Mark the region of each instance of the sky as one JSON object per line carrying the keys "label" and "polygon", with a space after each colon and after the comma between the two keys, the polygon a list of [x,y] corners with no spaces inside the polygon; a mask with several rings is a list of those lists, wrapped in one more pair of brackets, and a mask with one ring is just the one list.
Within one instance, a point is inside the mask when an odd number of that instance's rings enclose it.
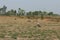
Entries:
{"label": "sky", "polygon": [[25,10],[26,11],[34,11],[38,10],[45,11],[49,12],[52,11],[55,13],[59,13],[60,15],[60,0],[0,0],[0,8],[4,6],[2,5],[6,5],[7,6],[7,10],[9,10],[13,9],[18,10],[18,8],[21,8]]}

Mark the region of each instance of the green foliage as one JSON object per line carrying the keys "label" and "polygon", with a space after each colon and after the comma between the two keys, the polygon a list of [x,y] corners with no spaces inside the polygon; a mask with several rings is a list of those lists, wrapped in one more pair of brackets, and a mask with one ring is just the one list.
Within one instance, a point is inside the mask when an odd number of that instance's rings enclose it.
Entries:
{"label": "green foliage", "polygon": [[28,16],[32,16],[32,12],[30,11],[29,13],[28,11],[26,15]]}
{"label": "green foliage", "polygon": [[0,15],[13,16],[31,16],[29,17],[33,16],[31,17],[37,16],[41,17],[42,20],[44,17],[45,16],[57,16],[57,14],[52,13],[54,12],[49,12],[49,13],[45,11],[43,11],[43,12],[39,10],[40,11],[35,11],[31,12],[33,11],[25,12],[26,11],[20,8],[18,9],[18,13],[16,10],[12,9],[6,12],[7,7],[5,5],[1,8],[0,9]]}
{"label": "green foliage", "polygon": [[[45,30],[42,32],[41,33],[42,40],[43,38],[47,40],[49,39],[53,39],[52,38],[53,35],[57,37],[59,39],[60,39],[59,36],[58,34],[57,36],[57,32],[53,30]],[[46,38],[47,37],[49,38]]]}
{"label": "green foliage", "polygon": [[49,16],[54,15],[53,12],[49,12],[48,14]]}
{"label": "green foliage", "polygon": [[18,16],[24,16],[25,14],[25,10],[24,10],[20,8],[18,10]]}
{"label": "green foliage", "polygon": [[44,14],[42,12],[41,14],[41,18],[43,21],[44,18]]}
{"label": "green foliage", "polygon": [[16,32],[12,34],[11,38],[17,39],[18,33]]}
{"label": "green foliage", "polygon": [[5,36],[6,35],[2,33],[1,35],[0,33],[0,38],[4,38]]}

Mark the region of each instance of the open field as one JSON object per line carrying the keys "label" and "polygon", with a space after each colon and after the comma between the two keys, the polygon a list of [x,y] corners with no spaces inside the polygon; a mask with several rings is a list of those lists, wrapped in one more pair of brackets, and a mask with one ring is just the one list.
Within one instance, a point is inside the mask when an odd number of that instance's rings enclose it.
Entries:
{"label": "open field", "polygon": [[55,22],[54,20],[52,21],[48,21],[48,19],[41,20],[40,18],[38,19],[31,19],[23,18],[12,16],[0,16],[0,40],[60,40],[60,22]]}

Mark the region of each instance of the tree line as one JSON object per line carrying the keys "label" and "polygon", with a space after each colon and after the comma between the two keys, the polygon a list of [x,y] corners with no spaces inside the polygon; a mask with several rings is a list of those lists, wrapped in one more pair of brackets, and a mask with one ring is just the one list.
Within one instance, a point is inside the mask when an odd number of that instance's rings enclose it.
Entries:
{"label": "tree line", "polygon": [[6,12],[7,8],[5,5],[1,8],[0,9],[0,15],[13,16],[42,16],[40,17],[47,16],[57,16],[59,14],[54,14],[53,12],[49,12],[38,10],[40,11],[34,11],[24,12],[26,11],[20,8],[18,8],[18,13],[16,10],[12,9]]}

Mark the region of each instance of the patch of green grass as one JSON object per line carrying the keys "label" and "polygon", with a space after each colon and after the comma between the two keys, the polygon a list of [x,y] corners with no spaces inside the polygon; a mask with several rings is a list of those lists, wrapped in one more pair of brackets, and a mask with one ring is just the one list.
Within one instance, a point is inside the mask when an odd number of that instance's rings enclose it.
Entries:
{"label": "patch of green grass", "polygon": [[5,36],[6,35],[2,33],[1,35],[0,33],[0,38],[4,38]]}
{"label": "patch of green grass", "polygon": [[16,32],[12,34],[11,37],[12,38],[17,39],[18,35],[18,33]]}
{"label": "patch of green grass", "polygon": [[23,37],[27,38],[26,37],[30,38],[35,37],[40,37],[40,34],[41,30],[35,27],[29,27],[29,28],[23,31],[20,31],[20,32],[21,37],[25,38]]}
{"label": "patch of green grass", "polygon": [[[52,39],[52,36],[56,36],[58,38],[60,37],[58,36],[56,31],[52,30],[45,30],[41,32],[41,40],[46,40],[44,39],[48,40],[47,39],[49,40]],[[46,38],[47,37],[49,38]]]}

